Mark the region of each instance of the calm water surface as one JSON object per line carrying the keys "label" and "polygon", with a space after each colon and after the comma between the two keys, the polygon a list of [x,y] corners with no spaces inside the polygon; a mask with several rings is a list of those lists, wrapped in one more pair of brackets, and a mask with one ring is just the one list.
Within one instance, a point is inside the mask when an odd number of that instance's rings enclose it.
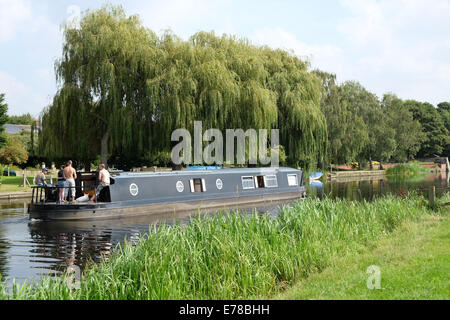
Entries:
{"label": "calm water surface", "polygon": [[[155,215],[150,217],[104,221],[78,222],[56,222],[30,221],[27,212],[28,201],[15,201],[0,202],[0,273],[7,286],[11,287],[14,278],[18,284],[38,280],[43,276],[55,277],[62,274],[69,266],[76,265],[82,269],[89,263],[93,261],[97,263],[111,255],[112,251],[118,244],[122,244],[126,238],[128,242],[135,243],[154,226],[162,223],[170,225],[175,223],[180,224],[188,224],[192,214],[187,213],[172,215]],[[275,202],[260,208],[249,207],[241,209],[249,214],[253,212],[266,212],[270,215],[276,217],[284,206],[291,202]]]}
{"label": "calm water surface", "polygon": [[[145,218],[127,220],[88,222],[52,222],[30,221],[27,214],[28,201],[0,202],[0,272],[7,285],[11,286],[13,278],[19,283],[38,280],[43,276],[57,276],[64,272],[68,266],[77,265],[82,269],[91,261],[98,262],[111,254],[116,245],[123,243],[125,238],[134,244],[144,234],[148,232],[150,226],[161,224],[188,223],[190,218],[188,214],[156,216]],[[344,182],[332,182],[321,184],[314,183],[308,187],[309,195],[320,197],[345,198],[354,200],[371,199],[388,193],[403,195],[410,192],[426,192],[430,186],[436,186],[438,194],[443,192],[450,185],[447,175],[431,175],[406,179],[384,178],[380,180]],[[256,208],[257,212],[266,212],[275,217],[284,205],[290,205],[290,202],[280,202]],[[247,212],[254,210],[250,208],[242,208]]]}
{"label": "calm water surface", "polygon": [[343,180],[323,183],[319,182],[313,182],[308,186],[308,195],[323,198],[328,197],[331,198],[340,198],[359,201],[366,200],[372,200],[378,197],[389,194],[403,196],[413,193],[418,193],[427,196],[431,187],[435,185],[437,197],[438,196],[448,191],[449,183],[449,176],[445,173],[440,174],[422,175],[411,177],[387,176],[380,178],[378,177],[366,180],[362,179],[358,181],[347,181]]}

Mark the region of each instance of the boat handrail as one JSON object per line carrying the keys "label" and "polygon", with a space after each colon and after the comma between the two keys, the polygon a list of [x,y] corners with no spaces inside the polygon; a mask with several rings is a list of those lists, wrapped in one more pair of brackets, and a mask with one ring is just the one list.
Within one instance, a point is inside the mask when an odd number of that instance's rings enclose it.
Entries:
{"label": "boat handrail", "polygon": [[[31,202],[32,204],[37,203],[46,203],[46,195],[45,191],[48,189],[83,189],[83,187],[81,186],[69,186],[71,187],[53,185],[49,186],[50,185],[45,185],[41,186],[32,186],[32,195]],[[44,197],[41,196],[44,191]]]}

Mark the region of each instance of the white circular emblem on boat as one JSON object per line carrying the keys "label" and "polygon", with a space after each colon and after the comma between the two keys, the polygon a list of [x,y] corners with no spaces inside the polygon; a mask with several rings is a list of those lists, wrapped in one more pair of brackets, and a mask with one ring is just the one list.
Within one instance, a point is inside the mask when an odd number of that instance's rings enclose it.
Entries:
{"label": "white circular emblem on boat", "polygon": [[182,181],[178,181],[176,185],[176,187],[177,191],[181,193],[182,192],[184,191],[184,185]]}
{"label": "white circular emblem on boat", "polygon": [[218,190],[221,190],[223,187],[223,183],[221,179],[217,179],[216,182],[216,186]]}
{"label": "white circular emblem on boat", "polygon": [[131,195],[133,196],[137,196],[139,191],[138,186],[134,183],[130,185],[129,190]]}

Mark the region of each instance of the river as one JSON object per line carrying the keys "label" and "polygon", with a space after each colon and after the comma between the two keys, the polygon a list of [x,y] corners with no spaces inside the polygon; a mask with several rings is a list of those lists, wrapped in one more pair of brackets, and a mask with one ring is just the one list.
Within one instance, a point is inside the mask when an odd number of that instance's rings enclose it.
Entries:
{"label": "river", "polygon": [[[102,259],[108,258],[115,247],[126,239],[133,243],[137,242],[140,236],[148,232],[149,228],[158,224],[188,223],[190,218],[188,214],[156,216],[129,220],[86,222],[53,222],[29,221],[27,212],[28,200],[16,201],[0,201],[0,274],[10,288],[14,278],[18,284],[38,280],[43,276],[56,277],[66,270],[68,266],[75,265],[82,269],[89,263],[94,262],[98,263]],[[315,197],[345,198],[355,200],[369,200],[387,194],[396,194],[402,196],[412,192],[426,193],[431,186],[435,186],[437,195],[442,194],[449,185],[448,175],[439,175],[419,176],[408,178],[399,178],[385,177],[381,179],[366,181],[362,180],[358,181],[314,183],[308,187],[308,194]],[[257,212],[268,212],[274,217],[279,213],[283,205],[289,205],[290,201],[257,208]],[[250,212],[255,209],[244,208],[245,211]]]}

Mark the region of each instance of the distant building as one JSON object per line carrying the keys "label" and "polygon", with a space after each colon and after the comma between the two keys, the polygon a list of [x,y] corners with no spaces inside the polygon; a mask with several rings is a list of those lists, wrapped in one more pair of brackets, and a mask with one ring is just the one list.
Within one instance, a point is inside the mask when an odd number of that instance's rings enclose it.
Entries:
{"label": "distant building", "polygon": [[31,132],[31,125],[20,125],[10,124],[6,124],[4,125],[5,131],[6,133],[11,134],[17,134],[22,132],[23,131]]}

